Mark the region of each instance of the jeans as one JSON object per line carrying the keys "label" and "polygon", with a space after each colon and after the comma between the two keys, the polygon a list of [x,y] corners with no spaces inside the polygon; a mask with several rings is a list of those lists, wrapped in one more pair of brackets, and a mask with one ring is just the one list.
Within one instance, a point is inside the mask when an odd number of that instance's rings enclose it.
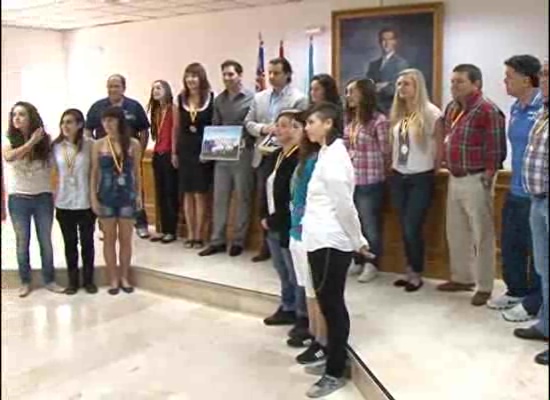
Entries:
{"label": "jeans", "polygon": [[534,258],[535,268],[541,279],[542,289],[543,303],[538,315],[539,321],[535,326],[545,337],[549,337],[549,292],[550,288],[549,281],[549,248],[548,244],[549,236],[549,221],[548,198],[541,199],[532,197],[531,205],[530,222],[532,234]]}
{"label": "jeans", "polygon": [[344,252],[330,248],[323,248],[307,254],[311,269],[313,284],[321,311],[326,321],[327,329],[327,357],[326,374],[340,379],[345,371],[347,356],[347,346],[350,330],[350,317],[345,302],[344,293],[347,274],[352,258],[352,252]]}
{"label": "jeans", "polygon": [[518,196],[508,193],[502,212],[502,224],[501,241],[503,272],[503,279],[507,286],[507,295],[514,297],[524,297],[529,296],[533,299],[540,298],[541,294],[540,283],[540,279],[535,270],[531,260],[532,246],[531,232],[529,222],[529,218],[531,207],[531,199]]}
{"label": "jeans", "polygon": [[391,192],[394,204],[397,210],[401,227],[405,253],[408,264],[415,273],[422,273],[424,270],[425,254],[425,247],[423,229],[433,195],[434,185],[434,175],[433,171],[407,175],[394,171],[390,181]]}
{"label": "jeans", "polygon": [[305,295],[305,289],[298,286],[295,272],[290,251],[288,248],[283,248],[280,243],[279,234],[270,230],[267,235],[267,243],[272,257],[273,265],[279,276],[281,284],[281,291],[282,307],[284,311],[292,311],[296,313],[297,318],[307,318],[307,309]]}
{"label": "jeans", "polygon": [[20,279],[23,284],[31,284],[31,270],[29,249],[31,234],[31,220],[34,220],[35,227],[39,245],[42,267],[42,275],[44,284],[48,284],[54,282],[55,276],[52,241],[52,229],[54,209],[53,195],[49,192],[36,195],[10,195],[8,199],[8,206],[16,237],[16,249],[18,266]]}
{"label": "jeans", "polygon": [[[62,232],[64,243],[69,282],[69,286],[73,288],[79,288],[81,282],[86,286],[94,283],[94,271],[95,249],[94,242],[95,216],[91,209],[83,210],[76,210],[56,209],[56,216]],[[82,275],[82,280],[80,280],[78,265],[79,256],[78,251],[78,242],[80,241],[82,264],[83,264]]]}
{"label": "jeans", "polygon": [[179,202],[178,183],[178,178],[177,171],[173,166],[171,160],[171,153],[162,154],[154,153],[152,162],[155,182],[155,195],[158,206],[157,209],[159,213],[160,224],[160,229],[158,233],[176,235],[178,220],[178,206]]}
{"label": "jeans", "polygon": [[371,261],[374,265],[378,265],[378,261],[382,254],[382,243],[383,239],[382,234],[383,221],[382,214],[382,210],[384,198],[384,181],[379,183],[367,185],[360,185],[356,186],[354,194],[354,202],[358,212],[361,223],[362,232],[369,243],[371,252],[377,257]]}

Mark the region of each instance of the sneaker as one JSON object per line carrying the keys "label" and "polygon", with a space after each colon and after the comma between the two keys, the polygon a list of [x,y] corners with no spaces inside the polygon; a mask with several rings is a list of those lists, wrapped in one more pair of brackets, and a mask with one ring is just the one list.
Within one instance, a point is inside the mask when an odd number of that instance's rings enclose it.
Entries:
{"label": "sneaker", "polygon": [[53,293],[59,293],[57,294],[65,293],[65,288],[62,287],[56,284],[55,282],[52,282],[44,286],[49,291]]}
{"label": "sneaker", "polygon": [[326,370],[326,358],[319,362],[309,365],[305,366],[304,370],[306,374],[316,376],[322,376],[325,374]]}
{"label": "sneaker", "polygon": [[71,286],[67,288],[66,287],[65,294],[70,295],[74,295],[78,292],[78,288],[74,286]]}
{"label": "sneaker", "polygon": [[357,276],[363,273],[364,265],[353,263],[349,270],[349,275],[352,276]]}
{"label": "sneaker", "polygon": [[495,298],[490,299],[487,303],[487,307],[494,310],[508,310],[513,308],[523,300],[522,298],[518,297],[514,297],[504,294],[502,296]]}
{"label": "sneaker", "polygon": [[549,364],[549,351],[547,350],[539,354],[535,357],[535,362],[540,365],[548,366]]}
{"label": "sneaker", "polygon": [[320,362],[326,360],[326,354],[324,349],[322,345],[316,341],[313,341],[309,347],[302,353],[296,357],[296,362],[302,365],[306,365]]}
{"label": "sneaker", "polygon": [[31,292],[32,290],[30,284],[22,284],[20,288],[19,287],[18,296],[21,298],[27,297]]}
{"label": "sneaker", "polygon": [[375,279],[378,275],[378,269],[373,264],[369,263],[367,263],[358,279],[359,282],[363,283],[367,283]]}
{"label": "sneaker", "polygon": [[536,316],[530,315],[525,309],[521,302],[511,309],[503,311],[502,314],[503,318],[507,321],[516,323],[525,322],[536,319]]}
{"label": "sneaker", "polygon": [[309,346],[313,343],[314,339],[312,335],[306,334],[308,335],[300,336],[296,336],[292,337],[287,340],[287,344],[289,347],[296,348],[304,348]]}
{"label": "sneaker", "polygon": [[264,324],[268,326],[272,326],[291,325],[295,324],[296,320],[295,312],[289,311],[284,311],[281,306],[274,314],[264,320]]}
{"label": "sneaker", "polygon": [[310,388],[306,394],[310,398],[318,398],[325,397],[331,394],[345,386],[347,382],[345,378],[336,378],[328,375],[324,375],[321,379]]}
{"label": "sneaker", "polygon": [[296,319],[295,325],[293,327],[288,333],[289,338],[291,338],[297,336],[303,336],[310,333],[309,330],[309,320],[308,318],[301,317]]}
{"label": "sneaker", "polygon": [[148,239],[150,236],[149,232],[147,227],[141,227],[136,229],[136,232],[139,238],[144,239]]}

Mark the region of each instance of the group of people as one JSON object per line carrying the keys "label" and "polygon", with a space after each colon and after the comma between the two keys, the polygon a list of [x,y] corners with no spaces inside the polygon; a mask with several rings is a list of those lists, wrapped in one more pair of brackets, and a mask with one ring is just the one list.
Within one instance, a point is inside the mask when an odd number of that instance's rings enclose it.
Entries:
{"label": "group of people", "polygon": [[[95,218],[100,220],[111,294],[133,291],[128,275],[131,260],[133,221],[140,237],[163,243],[176,241],[179,208],[182,204],[187,232],[184,247],[198,249],[203,257],[229,250],[229,256],[239,256],[243,250],[256,194],[265,243],[254,261],[271,259],[281,282],[281,304],[274,314],[263,320],[266,325],[292,325],[287,345],[307,349],[296,358],[308,373],[323,376],[307,393],[311,399],[324,396],[344,386],[349,370],[346,351],[350,322],[343,296],[348,273],[364,283],[376,278],[383,253],[382,238],[384,190],[388,185],[400,222],[406,258],[404,276],[394,284],[409,293],[422,289],[425,260],[423,229],[433,196],[435,172],[444,167],[449,173],[446,222],[450,256],[451,279],[437,288],[447,292],[474,291],[471,305],[505,310],[504,318],[517,322],[538,318],[538,323],[527,329],[517,329],[514,335],[526,339],[548,341],[548,63],[524,54],[505,61],[507,93],[517,99],[512,109],[508,132],[512,150],[512,183],[503,212],[502,253],[507,294],[491,299],[495,274],[495,233],[493,219],[494,183],[507,151],[505,114],[482,93],[482,71],[472,63],[455,66],[451,80],[452,102],[442,111],[430,101],[422,71],[413,68],[400,71],[394,79],[395,92],[389,112],[379,111],[380,92],[372,78],[359,78],[347,83],[343,100],[333,77],[323,73],[312,78],[308,97],[292,86],[292,66],[284,57],[269,61],[268,70],[270,88],[255,94],[242,86],[243,67],[232,59],[220,65],[225,90],[215,97],[202,64],[193,63],[184,70],[183,88],[175,100],[168,82],[154,81],[147,113],[139,103],[123,95],[127,85],[124,76],[112,75],[107,81],[108,97],[93,104],[86,118],[75,108],[62,113],[59,137],[51,143],[35,106],[19,101],[11,110],[7,144],[2,151],[10,174],[8,208],[15,229],[22,298],[30,293],[29,239],[31,218],[35,221],[42,258],[43,279],[49,290],[74,294],[82,286],[90,293],[96,293],[93,275]],[[243,126],[239,160],[208,162],[200,158],[204,128],[210,125]],[[142,198],[141,160],[149,139],[149,127],[154,141],[153,164],[160,230],[150,236]],[[54,206],[64,239],[70,286],[66,290],[55,284],[51,235]],[[238,197],[232,241],[229,248],[226,234],[232,191]],[[213,191],[213,230],[206,244],[208,192]],[[260,144],[273,135],[279,146],[269,152]],[[535,357],[538,363],[548,365],[548,349]],[[54,199],[50,175],[53,167],[58,175]],[[78,240],[83,260],[82,281],[78,271]],[[119,243],[118,263],[115,243]]]}

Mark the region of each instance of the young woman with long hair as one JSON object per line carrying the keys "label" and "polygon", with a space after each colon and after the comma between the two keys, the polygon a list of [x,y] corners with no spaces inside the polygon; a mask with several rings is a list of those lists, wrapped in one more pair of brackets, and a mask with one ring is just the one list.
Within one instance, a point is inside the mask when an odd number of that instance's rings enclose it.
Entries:
{"label": "young woman with long hair", "polygon": [[65,290],[55,283],[55,276],[52,241],[52,230],[54,207],[52,188],[51,142],[50,137],[44,130],[43,122],[35,106],[26,102],[17,102],[10,111],[7,137],[8,142],[3,149],[3,154],[6,165],[8,180],[8,208],[11,220],[15,231],[17,260],[21,285],[19,292],[19,297],[25,297],[31,293],[31,270],[29,249],[31,233],[31,221],[34,221],[40,250],[42,266],[42,276],[46,289],[56,293],[61,293]]}
{"label": "young woman with long hair", "polygon": [[[92,150],[91,195],[91,203],[93,211],[100,219],[104,236],[103,246],[104,254],[110,286],[109,294],[114,295],[118,294],[120,289],[127,293],[134,292],[129,280],[129,273],[132,255],[132,240],[133,226],[137,210],[142,206],[140,170],[141,146],[138,140],[130,136],[123,109],[119,107],[109,107],[102,115],[102,125],[106,133],[105,137],[95,142]],[[118,260],[121,268],[117,268],[117,256],[116,252],[117,240],[119,245],[119,251]]]}
{"label": "young woman with long hair", "polygon": [[311,106],[325,102],[331,103],[337,106],[341,113],[338,123],[339,125],[336,127],[339,132],[343,132],[343,109],[342,98],[338,90],[338,87],[335,79],[330,74],[317,74],[311,79],[309,97]]}
{"label": "young woman with long hair", "polygon": [[423,228],[433,195],[436,158],[436,139],[435,134],[436,124],[441,115],[440,109],[430,102],[423,73],[416,69],[407,69],[400,73],[396,83],[396,92],[390,114],[392,153],[392,167],[393,173],[390,179],[392,197],[399,216],[407,263],[406,270],[407,278],[396,280],[395,286],[404,288],[408,292],[418,291],[423,284],[421,277],[424,267],[424,251]]}
{"label": "young woman with long hair", "polygon": [[347,360],[347,344],[350,328],[350,320],[344,298],[345,282],[354,251],[368,259],[373,256],[369,253],[368,243],[362,234],[361,225],[353,199],[355,180],[354,169],[347,150],[335,127],[340,113],[335,105],[323,102],[311,109],[307,120],[306,133],[311,141],[320,145],[317,163],[308,185],[305,212],[302,220],[303,240],[311,270],[313,284],[319,304],[327,325],[327,355],[326,362],[306,367],[306,372],[323,376],[307,393],[308,397],[315,398],[326,396],[344,386]]}
{"label": "young woman with long hair", "polygon": [[[291,182],[291,222],[289,247],[297,277],[297,284],[305,289],[306,298],[309,321],[308,331],[310,335],[309,339],[310,343],[307,349],[296,357],[296,361],[303,365],[315,363],[324,360],[326,356],[326,324],[320,310],[311,279],[311,273],[307,256],[307,251],[302,240],[302,219],[305,212],[308,185],[314,170],[317,161],[317,157],[320,147],[318,143],[312,143],[304,133],[299,150],[299,163],[293,175]],[[297,347],[302,347],[308,343],[298,338],[290,338],[288,344]]]}
{"label": "young woman with long hair", "polygon": [[304,123],[301,110],[283,110],[276,119],[276,137],[281,147],[268,156],[265,161],[265,169],[267,176],[265,191],[262,195],[261,210],[261,225],[267,233],[267,241],[272,257],[273,265],[279,276],[281,285],[281,304],[274,314],[264,320],[265,324],[269,326],[278,325],[295,325],[288,335],[297,340],[304,340],[310,337],[308,330],[308,319],[304,288],[298,285],[296,273],[289,248],[289,232],[291,224],[290,201],[290,182],[298,161],[298,155],[299,145],[303,131]]}
{"label": "young woman with long hair", "polygon": [[171,88],[168,82],[161,80],[153,82],[148,108],[151,125],[151,136],[155,143],[152,162],[154,175],[157,209],[160,215],[160,231],[150,239],[154,242],[170,243],[176,240],[177,236],[178,214],[178,178],[177,171],[172,164],[172,134],[174,122],[175,107]]}
{"label": "young woman with long hair", "polygon": [[370,243],[376,258],[370,261],[365,261],[359,254],[355,259],[355,264],[351,270],[351,274],[359,276],[359,282],[369,282],[377,276],[379,259],[382,254],[382,229],[383,225],[382,212],[386,175],[391,157],[391,149],[388,136],[389,122],[385,115],[378,111],[376,86],[372,80],[363,79],[350,82],[347,86],[345,117],[344,141],[352,161],[356,178],[356,186],[354,196],[355,203],[360,217],[363,233]]}
{"label": "young woman with long hair", "polygon": [[[93,140],[84,136],[84,116],[79,109],[69,109],[62,113],[60,121],[60,134],[52,144],[53,159],[58,181],[55,198],[56,216],[63,236],[69,284],[66,290],[67,294],[71,295],[76,294],[81,285],[90,294],[97,293],[97,288],[94,282],[94,262],[95,258],[94,231],[96,217],[91,208],[90,196],[91,157],[93,145]],[[78,268],[78,244],[80,240],[83,267],[81,280]]]}
{"label": "young woman with long hair", "polygon": [[213,162],[203,162],[200,158],[204,128],[212,123],[213,113],[213,94],[204,68],[201,64],[192,63],[185,70],[183,80],[183,90],[177,97],[177,106],[175,110],[172,146],[172,160],[174,167],[178,168],[179,182],[179,189],[183,199],[187,235],[185,243],[185,248],[203,248],[207,225],[206,218],[207,194],[210,190],[213,182]]}

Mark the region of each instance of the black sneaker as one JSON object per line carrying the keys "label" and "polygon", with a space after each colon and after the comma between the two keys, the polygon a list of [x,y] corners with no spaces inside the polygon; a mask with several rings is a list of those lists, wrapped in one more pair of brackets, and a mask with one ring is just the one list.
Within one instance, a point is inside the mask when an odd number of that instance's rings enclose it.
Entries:
{"label": "black sneaker", "polygon": [[287,340],[287,344],[289,347],[296,348],[304,348],[309,346],[313,343],[314,339],[314,337],[309,334],[302,336],[296,336],[292,337]]}
{"label": "black sneaker", "polygon": [[294,312],[290,311],[285,311],[280,307],[273,315],[264,319],[264,325],[270,326],[293,325],[296,321],[296,317]]}
{"label": "black sneaker", "polygon": [[310,319],[301,317],[296,320],[296,322],[294,326],[288,333],[289,338],[295,337],[298,336],[303,336],[307,334],[309,334],[309,320]]}
{"label": "black sneaker", "polygon": [[301,365],[305,365],[317,363],[326,359],[326,353],[324,348],[318,342],[314,341],[313,342],[308,349],[296,357],[296,361]]}

